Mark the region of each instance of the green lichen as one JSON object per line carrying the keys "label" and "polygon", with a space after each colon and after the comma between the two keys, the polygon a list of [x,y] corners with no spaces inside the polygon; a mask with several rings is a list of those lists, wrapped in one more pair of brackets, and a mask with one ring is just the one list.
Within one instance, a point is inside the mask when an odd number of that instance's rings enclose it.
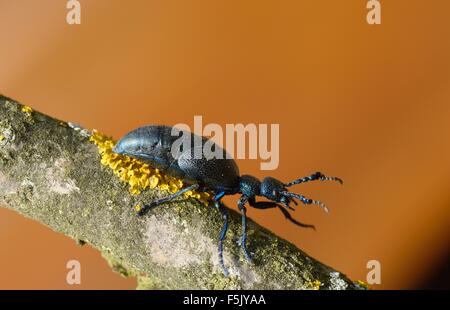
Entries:
{"label": "green lichen", "polygon": [[128,267],[126,267],[123,261],[117,259],[106,251],[102,251],[102,257],[106,260],[109,266],[116,272],[122,276],[126,278],[132,277],[136,277],[139,273]]}
{"label": "green lichen", "polygon": [[137,290],[152,290],[169,289],[164,284],[159,282],[154,279],[147,276],[146,276],[141,275],[137,277]]}

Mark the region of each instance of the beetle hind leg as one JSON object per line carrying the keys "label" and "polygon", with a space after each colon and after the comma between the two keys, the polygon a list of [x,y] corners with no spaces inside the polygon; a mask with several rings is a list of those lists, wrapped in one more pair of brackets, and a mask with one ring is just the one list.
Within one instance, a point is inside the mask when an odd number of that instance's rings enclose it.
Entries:
{"label": "beetle hind leg", "polygon": [[156,200],[151,202],[151,203],[144,205],[139,211],[137,215],[142,216],[151,209],[159,205],[164,203],[175,199],[180,196],[189,191],[198,189],[200,185],[196,184],[193,184],[174,193],[170,195]]}

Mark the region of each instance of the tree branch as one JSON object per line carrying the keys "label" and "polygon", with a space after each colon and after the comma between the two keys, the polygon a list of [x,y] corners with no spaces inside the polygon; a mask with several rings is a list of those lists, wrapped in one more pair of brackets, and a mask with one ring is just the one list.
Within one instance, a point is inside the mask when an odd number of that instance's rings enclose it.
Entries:
{"label": "tree branch", "polygon": [[[99,147],[92,141],[91,132],[70,125],[37,112],[10,99],[0,95],[0,205],[18,212],[82,243],[87,243],[100,251],[115,270],[127,276],[138,276],[138,288],[187,289],[352,289],[364,288],[360,283],[351,281],[347,277],[315,260],[288,242],[249,220],[249,250],[255,254],[253,263],[246,262],[236,240],[241,232],[241,219],[238,213],[230,209],[230,228],[224,247],[225,264],[229,268],[230,276],[225,278],[218,263],[217,240],[222,223],[219,211],[192,198],[166,204],[154,209],[142,218],[137,217],[135,207],[167,194],[161,187],[151,186],[151,177],[146,190],[130,193],[129,186],[118,174],[124,173],[101,164],[106,158],[99,153]],[[133,177],[128,177],[128,183],[132,182]]]}

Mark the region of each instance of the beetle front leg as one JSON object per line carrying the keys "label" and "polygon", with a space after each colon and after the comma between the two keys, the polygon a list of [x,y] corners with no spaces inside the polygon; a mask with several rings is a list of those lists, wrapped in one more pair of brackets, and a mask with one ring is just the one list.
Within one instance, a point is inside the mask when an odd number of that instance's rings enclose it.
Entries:
{"label": "beetle front leg", "polygon": [[248,252],[246,243],[247,237],[247,221],[245,204],[246,204],[248,200],[248,196],[242,195],[239,200],[238,203],[238,207],[241,212],[242,216],[242,234],[239,240],[240,245],[243,250],[245,256],[248,261],[251,261],[251,258]]}
{"label": "beetle front leg", "polygon": [[306,224],[298,221],[294,219],[291,215],[288,210],[287,210],[282,206],[278,204],[275,202],[266,201],[262,201],[256,202],[255,198],[254,199],[249,200],[250,207],[251,206],[257,209],[264,209],[278,208],[282,213],[287,220],[296,225],[305,228],[310,228],[315,230],[315,226],[310,224]]}

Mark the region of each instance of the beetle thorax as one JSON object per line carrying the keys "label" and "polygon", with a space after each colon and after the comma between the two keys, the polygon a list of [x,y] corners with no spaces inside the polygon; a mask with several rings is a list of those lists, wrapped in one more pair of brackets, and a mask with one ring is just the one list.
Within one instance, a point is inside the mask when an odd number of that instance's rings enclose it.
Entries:
{"label": "beetle thorax", "polygon": [[254,197],[260,194],[261,182],[256,178],[252,176],[248,175],[244,175],[242,176],[241,176],[239,184],[240,188],[240,192],[244,195],[250,198]]}

